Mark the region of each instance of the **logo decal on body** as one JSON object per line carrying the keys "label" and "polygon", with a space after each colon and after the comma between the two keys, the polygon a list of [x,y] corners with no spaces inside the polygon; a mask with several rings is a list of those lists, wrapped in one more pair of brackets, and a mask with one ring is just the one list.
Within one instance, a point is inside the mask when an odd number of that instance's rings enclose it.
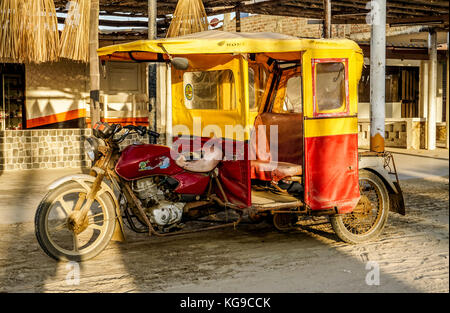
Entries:
{"label": "logo decal on body", "polygon": [[191,100],[192,100],[194,95],[193,91],[193,87],[190,83],[186,84],[185,89],[185,95],[186,99],[190,101]]}
{"label": "logo decal on body", "polygon": [[144,161],[139,163],[139,171],[143,171],[152,170],[157,168],[164,169],[168,168],[170,165],[170,160],[168,157],[164,156],[160,157],[159,158],[159,163],[154,166],[151,166],[147,164],[151,161],[150,160]]}

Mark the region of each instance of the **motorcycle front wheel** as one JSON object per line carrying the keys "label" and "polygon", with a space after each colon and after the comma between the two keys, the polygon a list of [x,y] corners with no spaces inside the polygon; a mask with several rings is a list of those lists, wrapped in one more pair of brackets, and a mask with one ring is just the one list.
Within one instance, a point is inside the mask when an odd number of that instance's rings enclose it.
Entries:
{"label": "motorcycle front wheel", "polygon": [[92,185],[90,181],[77,181],[73,180],[65,183],[49,191],[40,203],[35,216],[35,233],[39,244],[46,254],[57,260],[68,261],[81,261],[93,258],[106,248],[113,234],[115,226],[115,222],[114,201],[108,193],[100,190],[88,211],[86,223],[81,232],[76,233],[69,226],[69,218],[79,198],[79,194],[88,194]]}

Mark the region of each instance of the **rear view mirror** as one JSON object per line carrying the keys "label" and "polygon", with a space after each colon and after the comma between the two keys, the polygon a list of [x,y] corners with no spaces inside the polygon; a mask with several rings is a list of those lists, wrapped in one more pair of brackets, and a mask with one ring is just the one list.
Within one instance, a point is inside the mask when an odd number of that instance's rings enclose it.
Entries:
{"label": "rear view mirror", "polygon": [[172,57],[171,63],[174,67],[175,69],[180,70],[185,70],[189,67],[189,63],[188,59],[181,57],[174,57],[173,59]]}

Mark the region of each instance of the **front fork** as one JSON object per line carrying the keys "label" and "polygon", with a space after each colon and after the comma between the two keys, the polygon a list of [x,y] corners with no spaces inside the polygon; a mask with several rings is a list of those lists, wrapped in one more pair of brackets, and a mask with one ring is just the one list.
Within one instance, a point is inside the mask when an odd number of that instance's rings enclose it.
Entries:
{"label": "front fork", "polygon": [[96,177],[90,190],[87,194],[81,192],[73,210],[68,218],[68,226],[76,235],[82,232],[88,227],[88,220],[87,215],[89,210],[96,198],[98,192],[101,188],[102,183],[106,173],[106,169],[112,154],[110,149],[106,154],[96,161],[93,167],[91,168],[90,175]]}

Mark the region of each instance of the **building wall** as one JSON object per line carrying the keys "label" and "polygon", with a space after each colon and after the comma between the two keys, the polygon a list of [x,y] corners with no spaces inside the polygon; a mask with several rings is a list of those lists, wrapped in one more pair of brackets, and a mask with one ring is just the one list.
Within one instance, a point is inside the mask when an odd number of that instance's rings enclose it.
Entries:
{"label": "building wall", "polygon": [[106,68],[101,70],[101,90],[102,116],[108,120],[113,119],[118,119],[117,122],[132,122],[136,120],[143,124],[148,124],[148,104],[147,67],[146,63],[124,62],[106,62]]}
{"label": "building wall", "polygon": [[[424,103],[427,102],[428,95],[423,95],[423,90],[427,88],[426,83],[422,78],[426,76],[423,72],[424,67],[423,62],[415,60],[394,60],[386,59],[386,65],[391,66],[411,66],[420,68],[419,114],[419,119],[409,119],[408,129],[414,131],[413,137],[400,130],[404,128],[407,122],[398,121],[401,119],[401,102],[386,103],[386,119],[393,119],[386,125],[386,129],[396,128],[391,131],[387,131],[386,136],[386,146],[424,148],[424,122],[421,118],[426,118],[426,110],[424,113]],[[322,25],[318,23],[312,24],[313,19],[279,16],[257,15],[253,15],[247,17],[241,18],[241,32],[276,32],[304,38],[321,38],[323,29]],[[332,25],[332,38],[348,38],[360,42],[370,42],[370,35],[371,29],[370,25],[364,24],[353,24],[349,25]],[[438,141],[446,141],[446,136],[443,130],[445,125],[439,122],[443,122],[443,109],[445,105],[443,101],[443,64],[438,62],[437,89],[436,100],[437,133]],[[367,130],[367,127],[370,123],[363,120],[369,118],[370,104],[367,102],[360,102],[358,109],[361,129]],[[386,36],[394,36],[409,28],[408,26],[392,27],[386,25]],[[235,19],[230,20],[226,13],[222,29],[225,31],[235,31]],[[365,146],[364,133],[359,132],[360,146]],[[368,59],[366,58],[364,63],[368,64]],[[418,135],[423,137],[416,138]]]}
{"label": "building wall", "polygon": [[[322,38],[323,27],[319,20],[306,18],[279,16],[272,15],[252,15],[247,17],[241,18],[241,32],[275,32],[298,37],[307,38]],[[348,38],[361,41],[370,41],[370,25],[366,24],[351,24],[347,25],[341,24],[332,24],[332,37],[337,38]],[[229,14],[225,14],[222,30],[227,31],[236,31],[235,19],[230,20]],[[387,36],[409,28],[406,26],[391,27],[387,24],[386,31]]]}
{"label": "building wall", "polygon": [[[44,129],[42,130],[12,130],[0,131],[0,173],[4,170],[43,169],[62,168],[80,168],[90,166],[91,162],[85,153],[84,144],[85,137],[93,135],[91,129]],[[148,136],[141,137],[135,134],[130,136],[119,145],[123,148],[134,142],[148,143]]]}
{"label": "building wall", "polygon": [[[84,118],[89,119],[89,88],[89,65],[83,63],[63,60],[55,63],[27,64],[25,68],[25,74],[26,88],[25,86],[27,128],[44,127],[48,124],[57,128],[55,123],[80,119],[84,119],[77,125],[82,128],[86,127]],[[101,78],[100,82],[102,113],[106,118],[115,118],[122,122],[133,122],[135,117],[139,117],[142,122],[148,123],[148,104],[146,70],[146,65],[128,62],[107,62],[105,69],[100,68]],[[103,110],[105,103],[107,110]]]}
{"label": "building wall", "polygon": [[[260,15],[253,15],[241,19],[241,32],[273,32],[282,33],[288,35],[306,38],[321,38],[323,29],[322,25],[318,24],[308,24],[308,20],[312,21],[312,19],[300,18],[295,17]],[[334,37],[344,37],[350,33],[352,27],[349,25],[333,25],[332,30]],[[232,21],[224,22],[223,31],[236,31],[235,22],[234,18]]]}
{"label": "building wall", "polygon": [[32,128],[78,118],[84,118],[86,115],[86,104],[89,100],[89,78],[88,74],[89,70],[87,64],[70,61],[60,61],[52,63],[28,64],[25,67],[25,73],[26,89],[25,87],[26,105],[27,128]]}

